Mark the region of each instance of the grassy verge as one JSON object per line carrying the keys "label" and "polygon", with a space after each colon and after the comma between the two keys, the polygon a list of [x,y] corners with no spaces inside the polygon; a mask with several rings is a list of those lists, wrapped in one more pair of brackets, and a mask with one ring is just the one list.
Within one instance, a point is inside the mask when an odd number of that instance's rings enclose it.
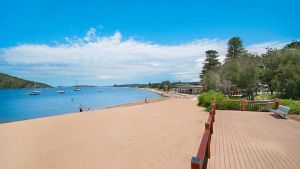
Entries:
{"label": "grassy verge", "polygon": [[290,107],[289,115],[290,114],[295,114],[300,115],[300,102],[295,100],[282,99],[281,102],[282,100],[281,104],[286,106]]}

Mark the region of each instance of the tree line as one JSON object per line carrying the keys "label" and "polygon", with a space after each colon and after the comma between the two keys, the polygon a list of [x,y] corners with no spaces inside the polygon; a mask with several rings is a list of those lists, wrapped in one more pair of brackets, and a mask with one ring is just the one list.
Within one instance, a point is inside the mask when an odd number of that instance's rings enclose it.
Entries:
{"label": "tree line", "polygon": [[269,92],[273,95],[275,94],[282,98],[289,98],[300,99],[300,42],[296,41],[291,42],[281,49],[276,49],[268,48],[266,53],[259,55],[248,52],[243,45],[242,40],[238,37],[233,37],[228,42],[226,58],[222,64],[219,60],[219,55],[217,51],[211,50],[206,51],[206,56],[200,76],[202,83],[207,90],[214,90],[221,91],[225,94],[230,96],[235,94],[238,89],[242,94],[250,99],[254,99],[254,96],[260,86],[266,86]]}
{"label": "tree line", "polygon": [[0,73],[0,89],[3,88],[31,88],[35,87],[40,88],[50,87],[52,86],[42,83],[36,83],[32,81],[27,80],[12,76],[8,75],[9,74]]}

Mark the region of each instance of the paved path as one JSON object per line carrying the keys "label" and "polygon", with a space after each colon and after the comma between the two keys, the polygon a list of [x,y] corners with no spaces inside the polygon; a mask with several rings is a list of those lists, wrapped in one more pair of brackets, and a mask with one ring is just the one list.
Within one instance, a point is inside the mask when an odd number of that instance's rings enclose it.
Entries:
{"label": "paved path", "polygon": [[211,159],[209,159],[208,166],[209,169],[288,169],[300,169],[300,122],[287,119],[278,119],[271,113],[264,112],[232,111],[227,111],[217,110],[215,118],[214,129],[214,134],[212,135],[211,146]]}

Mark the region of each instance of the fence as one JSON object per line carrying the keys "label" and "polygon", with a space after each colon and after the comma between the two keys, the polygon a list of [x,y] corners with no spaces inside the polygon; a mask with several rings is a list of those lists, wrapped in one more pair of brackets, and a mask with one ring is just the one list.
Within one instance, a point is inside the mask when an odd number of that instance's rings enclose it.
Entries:
{"label": "fence", "polygon": [[247,100],[244,99],[240,100],[217,100],[216,103],[217,106],[216,109],[223,110],[233,110],[250,111],[267,111],[271,109],[277,108],[279,104],[279,102],[276,98],[276,100]]}
{"label": "fence", "polygon": [[206,169],[207,167],[208,160],[210,157],[210,148],[211,136],[213,133],[213,126],[216,110],[216,109],[223,110],[232,110],[253,111],[267,111],[272,108],[278,108],[279,104],[279,100],[261,101],[250,101],[242,99],[243,100],[233,100],[217,101],[215,99],[212,103],[211,109],[208,120],[205,124],[205,129],[199,148],[196,156],[191,158],[191,169]]}
{"label": "fence", "polygon": [[212,105],[212,110],[210,111],[208,120],[205,124],[205,128],[203,136],[198,150],[197,156],[193,157],[192,156],[191,165],[191,169],[205,169],[207,166],[208,158],[210,158],[210,148],[211,136],[213,133],[213,127],[214,119],[216,108],[216,102],[213,102]]}

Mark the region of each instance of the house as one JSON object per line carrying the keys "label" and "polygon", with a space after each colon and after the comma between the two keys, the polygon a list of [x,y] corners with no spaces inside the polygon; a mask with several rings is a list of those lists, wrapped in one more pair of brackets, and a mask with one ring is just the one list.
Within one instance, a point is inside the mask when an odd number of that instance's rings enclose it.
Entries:
{"label": "house", "polygon": [[175,91],[178,93],[193,94],[197,94],[201,93],[204,89],[204,87],[200,85],[190,85],[187,84],[183,85],[179,85],[175,86]]}

